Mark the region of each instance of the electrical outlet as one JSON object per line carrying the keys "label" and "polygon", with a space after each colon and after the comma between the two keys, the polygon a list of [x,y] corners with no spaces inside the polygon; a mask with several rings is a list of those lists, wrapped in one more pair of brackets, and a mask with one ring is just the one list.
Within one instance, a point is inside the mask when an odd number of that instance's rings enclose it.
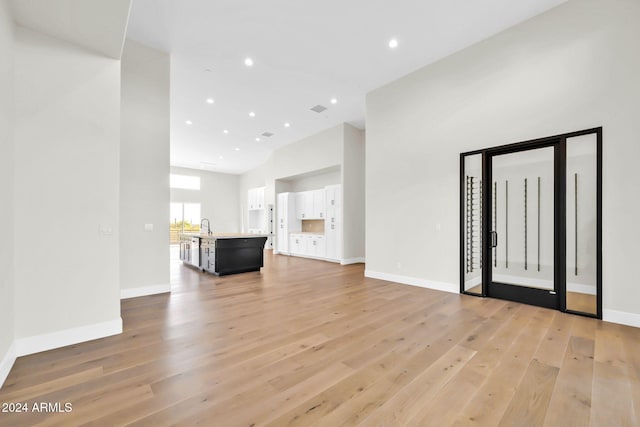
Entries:
{"label": "electrical outlet", "polygon": [[109,226],[100,224],[99,227],[99,232],[100,234],[105,236],[109,236],[113,235],[113,228]]}

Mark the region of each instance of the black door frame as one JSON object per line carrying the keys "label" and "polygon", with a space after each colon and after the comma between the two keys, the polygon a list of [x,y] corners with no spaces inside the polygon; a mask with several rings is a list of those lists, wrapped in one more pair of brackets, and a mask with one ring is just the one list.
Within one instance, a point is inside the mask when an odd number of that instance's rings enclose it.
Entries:
{"label": "black door frame", "polygon": [[[460,292],[469,295],[499,298],[555,309],[566,312],[602,319],[602,127],[598,127],[579,131],[473,151],[460,153]],[[465,223],[464,219],[465,199],[465,157],[482,154],[482,206],[492,206],[492,167],[491,162],[494,156],[554,146],[554,285],[555,295],[546,290],[503,284],[492,282],[492,252],[489,243],[492,221],[492,215],[482,215],[482,295],[465,291],[464,287],[465,269]],[[596,180],[597,200],[597,250],[596,254],[597,262],[596,282],[597,302],[596,314],[573,311],[566,308],[566,139],[589,134],[597,134],[597,176]]]}

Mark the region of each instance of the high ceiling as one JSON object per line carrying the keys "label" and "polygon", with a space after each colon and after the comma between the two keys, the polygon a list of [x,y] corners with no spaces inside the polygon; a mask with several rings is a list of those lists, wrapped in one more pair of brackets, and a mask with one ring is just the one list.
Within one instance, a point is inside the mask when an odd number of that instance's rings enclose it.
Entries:
{"label": "high ceiling", "polygon": [[[224,172],[241,173],[261,164],[275,148],[298,140],[343,122],[365,128],[365,96],[372,90],[560,4],[566,0],[326,0],[313,2],[301,0],[133,0],[127,37],[142,43],[171,53],[171,165]],[[328,109],[318,114],[309,109],[319,104]],[[394,50],[388,46],[391,39],[397,39],[398,45]],[[245,66],[245,58],[253,59],[253,67]],[[261,135],[266,132],[274,133],[270,138]]]}
{"label": "high ceiling", "polygon": [[83,47],[116,59],[120,59],[122,51],[127,22],[132,0],[12,0],[11,4],[13,16],[16,22],[21,25]]}

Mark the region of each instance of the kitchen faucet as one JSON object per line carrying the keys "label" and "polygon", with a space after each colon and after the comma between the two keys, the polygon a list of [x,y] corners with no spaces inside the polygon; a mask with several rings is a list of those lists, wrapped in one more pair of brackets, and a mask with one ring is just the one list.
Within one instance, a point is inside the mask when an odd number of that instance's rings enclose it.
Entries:
{"label": "kitchen faucet", "polygon": [[210,223],[209,219],[205,218],[203,218],[200,223],[201,231],[203,228],[203,224],[206,220],[207,224],[207,233],[208,235],[212,235],[211,229],[210,227]]}

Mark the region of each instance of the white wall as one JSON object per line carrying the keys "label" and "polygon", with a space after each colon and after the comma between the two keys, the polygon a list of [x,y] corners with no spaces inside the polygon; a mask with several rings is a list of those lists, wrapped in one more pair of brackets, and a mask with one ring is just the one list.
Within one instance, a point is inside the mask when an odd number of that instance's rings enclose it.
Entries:
{"label": "white wall", "polygon": [[[640,151],[640,101],[640,59],[634,43],[640,39],[640,3],[634,0],[582,0],[572,1],[370,93],[367,97],[367,270],[430,282],[444,283],[454,291],[458,290],[459,230],[459,153],[472,150],[599,126],[604,127],[603,298],[606,319],[631,319],[623,313],[640,314],[640,288],[636,285],[637,243],[640,239],[637,219],[640,215],[640,200],[628,197],[629,189],[640,181],[640,173],[636,166]],[[639,326],[638,316],[632,317]]]}
{"label": "white wall", "polygon": [[283,181],[289,183],[288,191],[297,192],[320,189],[330,185],[340,185],[342,178],[341,168],[336,166],[325,172],[313,174],[309,176],[303,176],[299,178],[288,181]]}
{"label": "white wall", "polygon": [[[21,27],[16,27],[15,74],[16,121],[15,128],[15,224],[18,237],[15,241],[16,337],[19,341],[18,352],[22,353],[121,332],[118,242],[119,190],[120,82],[120,62],[82,49]],[[55,333],[45,339],[41,334]]]}
{"label": "white wall", "polygon": [[343,161],[342,176],[343,190],[343,258],[347,260],[357,260],[364,261],[365,255],[365,132],[349,125],[345,125],[344,130]]}
{"label": "white wall", "polygon": [[[170,291],[169,262],[169,130],[170,115],[169,94],[170,75],[170,58],[168,54],[128,40],[125,44],[121,67],[121,130],[120,153],[120,283],[123,297],[143,295]],[[153,224],[153,231],[145,231],[145,224]]]}
{"label": "white wall", "polygon": [[307,173],[311,171],[320,170],[342,164],[342,147],[344,135],[344,124],[342,124],[323,131],[294,143],[283,146],[273,152],[273,173],[275,179],[283,178]]}
{"label": "white wall", "polygon": [[171,203],[201,203],[201,217],[210,219],[211,231],[216,232],[240,232],[240,212],[239,189],[240,175],[219,173],[185,168],[171,167],[171,173],[176,174],[200,177],[200,190],[171,189]]}
{"label": "white wall", "polygon": [[13,107],[13,84],[14,72],[13,25],[7,0],[0,0],[0,59],[0,118],[0,198],[3,202],[0,211],[0,223],[3,229],[2,237],[0,241],[0,387],[3,382],[13,361],[10,349],[14,339],[14,268],[13,264],[14,222],[12,205],[13,197]]}

